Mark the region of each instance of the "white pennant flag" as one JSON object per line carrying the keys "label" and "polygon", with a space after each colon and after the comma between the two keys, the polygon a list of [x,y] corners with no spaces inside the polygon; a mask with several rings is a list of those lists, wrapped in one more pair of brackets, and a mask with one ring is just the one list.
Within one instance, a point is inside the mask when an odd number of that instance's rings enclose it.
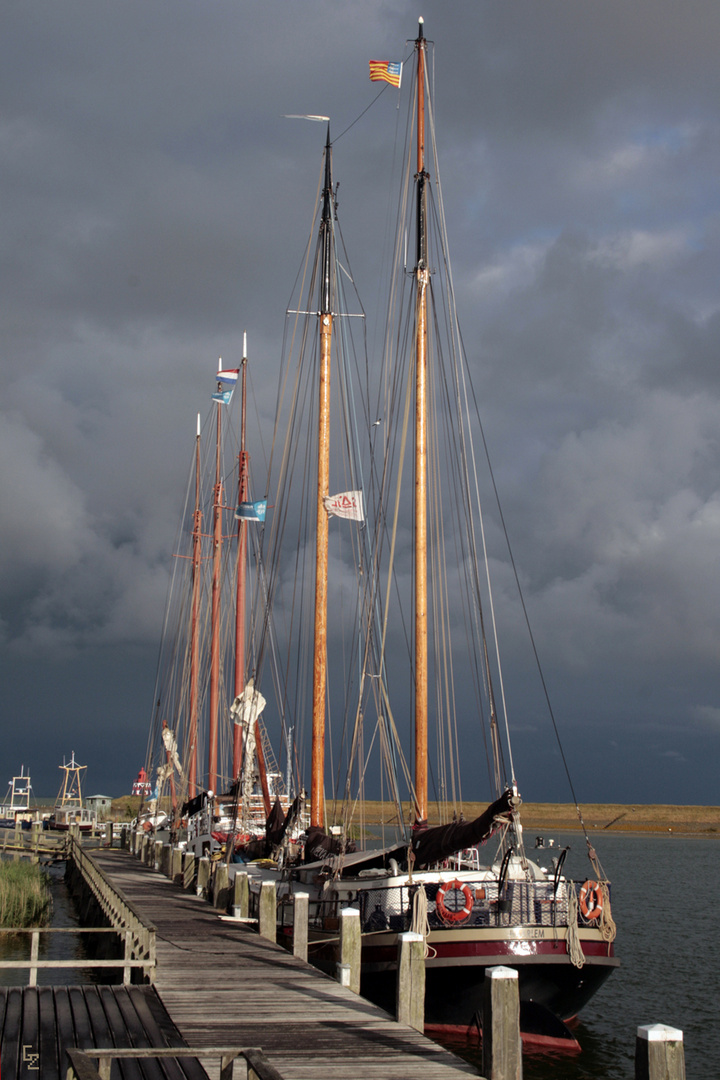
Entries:
{"label": "white pennant flag", "polygon": [[324,497],[323,501],[329,516],[336,516],[342,518],[360,521],[364,520],[363,500],[362,491],[350,491],[331,496]]}

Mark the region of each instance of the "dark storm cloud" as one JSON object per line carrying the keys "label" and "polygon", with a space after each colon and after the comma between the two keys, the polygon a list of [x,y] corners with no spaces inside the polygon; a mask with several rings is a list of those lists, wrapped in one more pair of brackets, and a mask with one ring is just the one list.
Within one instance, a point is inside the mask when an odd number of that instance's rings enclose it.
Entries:
{"label": "dark storm cloud", "polygon": [[[639,793],[637,770],[607,767],[608,786],[591,797],[690,801],[719,725],[717,550],[720,542],[719,229],[718,4],[614,0],[426,3],[246,2],[23,2],[9,4],[0,50],[2,353],[0,360],[0,596],[5,724],[20,732],[18,754],[32,765],[38,787],[53,790],[57,765],[75,737],[93,756],[90,786],[123,791],[142,758],[170,554],[198,410],[204,413],[217,356],[237,358],[248,329],[260,418],[271,417],[284,310],[311,222],[324,128],[282,119],[285,113],[330,113],[335,137],[356,119],[376,93],[366,76],[369,58],[401,58],[422,14],[436,49],[436,117],[461,320],[513,539],[551,683],[578,747],[602,723],[628,755],[640,755],[646,730],[657,743],[650,776]],[[389,92],[335,144],[341,223],[373,334],[377,264],[387,219],[387,169],[398,114]],[[530,730],[537,718],[519,693],[517,724]],[[123,756],[108,753],[104,729],[122,734]],[[507,567],[496,551],[500,593],[510,595]],[[510,609],[507,626],[513,653],[519,622]],[[533,776],[534,794],[554,796]]]}

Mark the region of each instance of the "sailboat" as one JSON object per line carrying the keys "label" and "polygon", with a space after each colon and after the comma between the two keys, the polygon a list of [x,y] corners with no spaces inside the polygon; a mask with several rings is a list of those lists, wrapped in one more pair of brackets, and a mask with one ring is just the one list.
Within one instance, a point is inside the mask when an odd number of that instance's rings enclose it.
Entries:
{"label": "sailboat", "polygon": [[[503,963],[518,970],[521,1001],[566,1021],[577,1014],[617,966],[609,883],[587,834],[588,876],[575,882],[564,874],[565,850],[546,869],[526,855],[522,829],[522,800],[513,764],[506,690],[500,657],[474,446],[479,420],[457,317],[435,148],[428,42],[421,19],[416,40],[406,141],[382,372],[376,379],[350,342],[353,320],[363,320],[359,301],[347,304],[346,285],[354,282],[339,229],[329,128],[317,210],[319,224],[299,276],[308,288],[288,314],[288,355],[298,355],[297,367],[284,360],[280,379],[291,405],[278,411],[276,439],[287,432],[277,466],[273,522],[265,537],[269,604],[284,627],[282,707],[300,736],[310,735],[310,817],[302,864],[281,858],[276,869],[250,866],[252,890],[269,874],[276,874],[280,895],[289,899],[296,888],[311,893],[311,960],[332,972],[337,956],[328,940],[342,907],[358,908],[363,929],[361,993],[392,1009],[398,934],[414,928],[426,939],[426,1025],[468,1028],[480,1014],[486,968]],[[488,749],[486,809],[471,821],[464,821],[457,755],[467,757],[480,745]],[[377,848],[364,845],[363,799],[372,785],[396,805],[396,837]],[[259,685],[270,650],[261,640],[253,676]],[[412,768],[403,755],[403,727],[413,729]],[[447,819],[429,828],[431,784],[439,812]],[[402,784],[410,791],[411,821],[405,820]],[[302,493],[293,503],[288,493],[298,478]],[[398,675],[396,660],[404,650],[405,676]],[[471,731],[470,716],[486,731],[484,737]],[[430,768],[430,743],[436,747],[438,763]],[[409,614],[402,614],[403,592],[409,592]],[[370,750],[383,751],[374,772]],[[340,638],[347,629],[351,640],[341,649]],[[332,774],[333,803],[325,795]],[[333,404],[342,421],[331,423]],[[336,508],[353,506],[345,518]]]}
{"label": "sailboat", "polygon": [[[266,499],[251,499],[250,456],[246,447],[247,339],[244,335],[242,362],[235,368],[220,363],[215,375],[211,422],[203,426],[198,414],[192,460],[168,597],[156,681],[143,802],[136,823],[142,830],[184,842],[196,854],[240,859],[246,846],[265,837],[267,820],[277,802],[293,803],[286,795],[293,781],[288,769],[283,777],[260,719],[265,700],[246,669],[254,646],[250,596],[263,590],[257,531],[265,519]],[[237,432],[231,408],[239,389],[241,428]]]}

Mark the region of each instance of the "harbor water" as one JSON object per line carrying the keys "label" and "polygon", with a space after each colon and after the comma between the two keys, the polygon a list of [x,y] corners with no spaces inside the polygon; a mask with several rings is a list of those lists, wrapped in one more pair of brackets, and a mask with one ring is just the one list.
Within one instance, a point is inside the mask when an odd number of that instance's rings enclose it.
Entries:
{"label": "harbor water", "polygon": [[[524,1055],[523,1080],[630,1080],[633,1076],[636,1027],[661,1022],[683,1031],[687,1080],[716,1080],[720,1075],[720,1047],[716,1035],[720,994],[720,962],[713,900],[720,894],[720,839],[659,835],[626,835],[604,832],[591,835],[605,872],[613,884],[612,911],[618,930],[615,950],[622,964],[581,1014],[572,1031],[582,1048],[581,1053],[569,1055]],[[557,848],[571,845],[564,871],[577,880],[589,876],[585,841],[582,833],[552,833]],[[551,849],[527,853],[541,865],[550,867],[550,858],[557,853]],[[477,1049],[467,1048],[459,1052],[481,1070],[481,1055]]]}
{"label": "harbor water", "polygon": [[[65,863],[58,863],[47,868],[52,899],[52,915],[51,926],[56,927],[80,927],[78,911],[64,880]],[[47,960],[87,959],[83,937],[79,934],[57,934],[41,935],[39,958]],[[79,984],[105,981],[107,977],[103,970],[87,968],[57,969],[50,968],[38,970],[37,982],[39,986]],[[24,960],[30,956],[30,935],[13,936],[2,934],[0,938],[0,960]],[[23,986],[28,984],[28,969],[7,969],[0,971],[0,986]]]}

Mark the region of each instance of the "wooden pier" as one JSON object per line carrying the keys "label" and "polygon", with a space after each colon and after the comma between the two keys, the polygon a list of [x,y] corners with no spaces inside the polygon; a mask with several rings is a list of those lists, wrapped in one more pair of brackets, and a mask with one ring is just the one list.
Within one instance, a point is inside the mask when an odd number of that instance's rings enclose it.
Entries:
{"label": "wooden pier", "polygon": [[94,859],[108,879],[123,893],[135,912],[156,927],[155,989],[185,1042],[192,1047],[244,1046],[261,1048],[283,1080],[320,1080],[324,1076],[339,1080],[418,1080],[458,1080],[463,1076],[477,1076],[476,1070],[411,1028],[399,1024],[380,1009],[238,922],[221,916],[202,899],[183,890],[124,851],[107,849],[94,853]]}

